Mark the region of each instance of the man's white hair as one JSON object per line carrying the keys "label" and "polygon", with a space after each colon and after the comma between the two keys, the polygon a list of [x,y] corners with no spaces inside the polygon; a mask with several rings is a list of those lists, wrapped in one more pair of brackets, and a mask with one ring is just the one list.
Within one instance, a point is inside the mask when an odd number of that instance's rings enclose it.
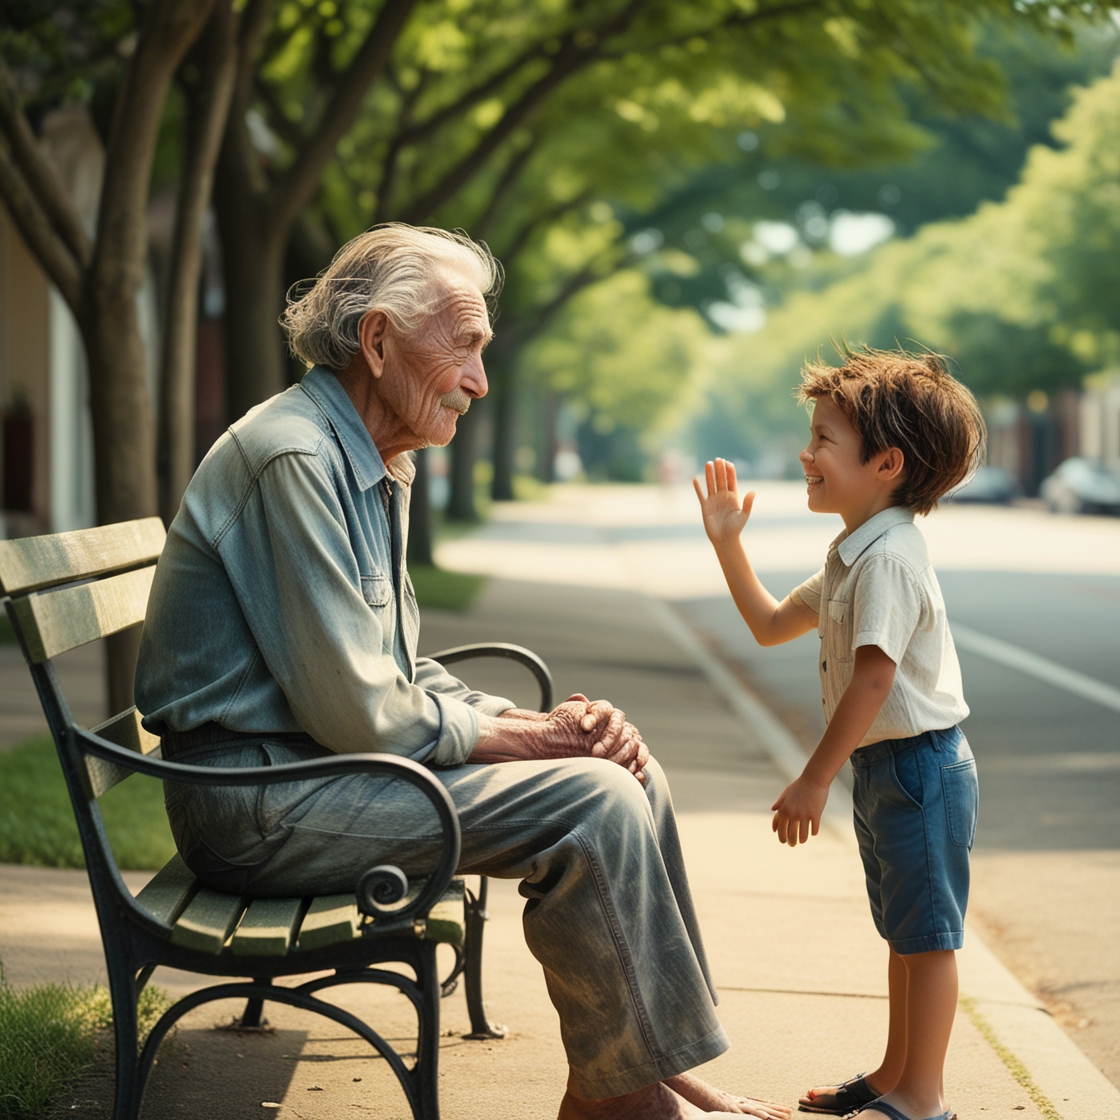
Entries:
{"label": "man's white hair", "polygon": [[502,279],[501,267],[484,243],[475,242],[463,232],[390,223],[372,228],[343,245],[325,271],[315,281],[297,283],[288,293],[288,305],[281,318],[292,352],[310,365],[318,364],[341,371],[360,349],[359,323],[370,310],[382,310],[397,329],[407,335],[416,332],[443,302],[449,283],[459,276],[474,285],[484,297],[497,295]]}

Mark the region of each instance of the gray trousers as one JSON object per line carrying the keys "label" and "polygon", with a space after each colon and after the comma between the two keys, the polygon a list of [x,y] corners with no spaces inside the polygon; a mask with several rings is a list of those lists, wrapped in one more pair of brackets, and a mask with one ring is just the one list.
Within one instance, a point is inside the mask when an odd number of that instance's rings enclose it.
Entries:
{"label": "gray trousers", "polygon": [[[432,771],[448,790],[458,810],[462,833],[461,873],[521,879],[525,942],[544,970],[549,994],[558,1013],[575,1094],[592,1100],[627,1093],[710,1060],[727,1048],[687,881],[668,787],[662,769],[651,759],[644,788],[625,769],[604,760],[583,758],[462,766]],[[435,814],[423,796],[404,783],[355,775],[332,779],[245,789],[167,785],[167,804],[173,832],[183,858],[199,878],[218,889],[260,895],[286,896],[350,891],[366,868],[392,862],[410,875],[430,870],[437,850]],[[176,761],[231,766],[277,764],[325,754],[316,744],[239,740],[174,752]]]}

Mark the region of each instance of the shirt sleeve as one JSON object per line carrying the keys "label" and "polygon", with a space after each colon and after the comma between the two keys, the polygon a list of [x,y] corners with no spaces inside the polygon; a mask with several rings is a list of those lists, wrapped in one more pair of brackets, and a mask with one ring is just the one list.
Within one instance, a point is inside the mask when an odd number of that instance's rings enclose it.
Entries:
{"label": "shirt sleeve", "polygon": [[895,664],[899,664],[921,619],[923,599],[918,580],[909,564],[897,556],[884,553],[870,556],[863,564],[856,580],[852,599],[853,619],[852,650],[869,645],[878,646]]}
{"label": "shirt sleeve", "polygon": [[429,658],[418,658],[416,662],[414,683],[425,690],[455,699],[488,716],[497,716],[517,706],[512,700],[471,689],[439,663]]}
{"label": "shirt sleeve", "polygon": [[[259,504],[248,516],[238,516],[217,545],[260,654],[284,694],[299,725],[323,745],[337,752],[385,751],[434,765],[455,765],[465,760],[478,741],[480,704],[471,706],[457,689],[433,690],[408,680],[391,653],[393,634],[386,634],[382,607],[367,600],[342,507],[327,469],[313,454],[287,453],[272,459],[261,473],[246,502]],[[436,683],[426,671],[424,683]]]}
{"label": "shirt sleeve", "polygon": [[821,600],[821,593],[825,569],[822,567],[819,571],[790,592],[789,597],[796,603],[808,609],[819,616]]}

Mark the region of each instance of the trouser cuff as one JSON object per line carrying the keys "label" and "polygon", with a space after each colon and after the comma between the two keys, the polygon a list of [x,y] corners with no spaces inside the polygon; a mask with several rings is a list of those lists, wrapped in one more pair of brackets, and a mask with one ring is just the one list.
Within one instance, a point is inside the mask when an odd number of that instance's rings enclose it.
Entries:
{"label": "trouser cuff", "polygon": [[598,1073],[586,1076],[583,1071],[570,1067],[569,1087],[574,1094],[584,1100],[599,1100],[632,1092],[686,1071],[713,1059],[726,1051],[730,1044],[722,1025],[696,1042],[624,1071],[604,1076]]}

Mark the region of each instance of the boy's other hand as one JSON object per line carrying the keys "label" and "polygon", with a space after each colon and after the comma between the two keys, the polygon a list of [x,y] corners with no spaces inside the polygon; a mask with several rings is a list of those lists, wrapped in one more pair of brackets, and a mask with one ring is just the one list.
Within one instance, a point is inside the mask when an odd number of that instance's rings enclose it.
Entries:
{"label": "boy's other hand", "polygon": [[803,775],[787,786],[771,808],[776,812],[771,826],[781,843],[794,847],[799,843],[806,843],[810,835],[816,836],[819,832],[820,822],[829,792],[829,787],[812,782]]}
{"label": "boy's other hand", "polygon": [[748,492],[740,503],[734,464],[718,458],[705,464],[706,496],[698,478],[693,478],[694,488],[700,502],[705,530],[710,541],[716,546],[732,542],[738,539],[749,518],[755,496],[755,492]]}

